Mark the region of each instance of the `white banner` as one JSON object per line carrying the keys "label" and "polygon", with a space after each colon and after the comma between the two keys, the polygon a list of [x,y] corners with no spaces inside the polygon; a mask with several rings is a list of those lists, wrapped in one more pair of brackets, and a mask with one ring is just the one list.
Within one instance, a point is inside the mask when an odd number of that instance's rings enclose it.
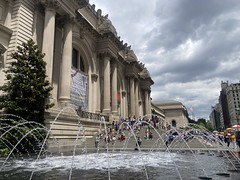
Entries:
{"label": "white banner", "polygon": [[71,71],[72,82],[71,89],[71,95],[70,93],[71,100],[71,104],[72,104],[77,107],[78,109],[80,105],[83,111],[88,111],[88,76],[84,74],[79,72],[76,70],[72,68]]}

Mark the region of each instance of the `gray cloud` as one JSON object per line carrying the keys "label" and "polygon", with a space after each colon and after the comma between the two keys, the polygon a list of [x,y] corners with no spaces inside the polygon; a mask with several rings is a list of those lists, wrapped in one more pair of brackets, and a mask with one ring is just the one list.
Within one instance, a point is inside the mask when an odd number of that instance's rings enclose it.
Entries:
{"label": "gray cloud", "polygon": [[240,8],[238,0],[173,0],[169,1],[163,0],[151,0],[147,1],[131,0],[116,0],[112,1],[104,0],[99,1],[93,0],[98,8],[103,8],[103,12],[109,16],[123,40],[131,45],[136,54],[142,62],[146,65],[155,83],[152,87],[152,97],[154,101],[169,100],[179,100],[188,107],[193,106],[194,112],[198,117],[208,118],[211,108],[218,100],[221,84],[221,80],[228,81],[231,83],[235,83],[239,82],[240,73],[239,69],[240,65]]}
{"label": "gray cloud", "polygon": [[222,1],[214,0],[209,1],[205,0],[194,0],[196,1],[188,0],[174,0],[170,2],[168,1],[158,1],[156,6],[155,13],[157,19],[159,23],[157,27],[153,31],[151,36],[152,38],[149,42],[149,46],[150,50],[155,47],[162,46],[168,49],[174,48],[185,41],[185,39],[191,38],[192,39],[197,39],[202,38],[203,32],[209,29],[208,25],[210,25],[219,18],[224,18],[226,17],[221,15],[225,14],[228,15],[239,11],[238,4],[237,0],[231,1],[231,3],[226,0]]}

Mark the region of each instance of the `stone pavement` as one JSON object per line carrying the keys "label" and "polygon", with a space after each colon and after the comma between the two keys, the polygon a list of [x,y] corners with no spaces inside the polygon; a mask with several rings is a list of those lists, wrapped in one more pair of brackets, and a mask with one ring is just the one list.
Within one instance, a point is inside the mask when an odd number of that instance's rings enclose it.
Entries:
{"label": "stone pavement", "polygon": [[[219,151],[223,150],[227,151],[229,150],[237,152],[238,150],[239,149],[228,148],[225,144],[221,145],[217,142],[212,144],[202,139],[196,138],[191,139],[186,142],[177,137],[168,145],[168,150],[165,144],[164,130],[160,129],[156,129],[156,133],[154,129],[149,130],[153,133],[153,138],[151,139],[146,139],[144,138],[146,130],[147,129],[141,129],[139,133],[138,132],[135,138],[133,135],[129,132],[131,131],[125,130],[123,131],[126,137],[127,138],[123,141],[119,141],[117,137],[115,143],[111,141],[108,145],[108,149],[111,150],[134,150],[136,147],[137,149],[136,142],[137,137],[140,137],[142,141],[140,148],[142,150],[159,150],[163,151],[170,150],[170,151],[179,150],[186,151],[184,150],[191,151]],[[91,139],[87,139],[86,144],[87,149],[91,149],[96,150],[95,145],[95,137]],[[107,145],[103,137],[100,141],[98,148],[102,151],[106,151]]]}
{"label": "stone pavement", "polygon": [[[216,152],[225,151],[232,151],[236,153],[240,150],[238,149],[229,148],[223,143],[222,147],[218,142],[212,145],[204,140],[196,138],[191,139],[186,142],[177,137],[168,145],[168,149],[165,144],[164,130],[160,129],[151,129],[153,137],[152,139],[144,139],[146,129],[141,129],[139,133],[135,136],[132,135],[128,129],[123,131],[125,135],[125,141],[119,141],[116,134],[116,139],[115,143],[110,141],[107,145],[103,137],[101,138],[97,149],[95,146],[95,136],[92,138],[83,139],[85,138],[80,137],[76,144],[76,154],[80,153],[85,150],[90,153],[93,152],[102,152],[111,151],[136,150],[137,146],[136,145],[136,139],[134,138],[140,137],[142,141],[140,148],[141,151],[148,151],[152,150],[163,151],[191,151],[200,153],[204,151],[210,153],[210,151],[218,151]],[[60,153],[65,153],[72,154],[75,144],[75,140],[73,141],[68,141],[60,142],[57,144],[51,144],[48,148],[48,152],[57,153],[62,152]]]}

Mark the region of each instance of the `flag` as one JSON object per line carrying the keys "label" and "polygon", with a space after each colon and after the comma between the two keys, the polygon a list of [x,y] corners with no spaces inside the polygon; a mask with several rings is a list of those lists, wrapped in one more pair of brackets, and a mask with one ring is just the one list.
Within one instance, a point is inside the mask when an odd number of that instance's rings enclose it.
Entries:
{"label": "flag", "polygon": [[192,114],[193,110],[192,105],[189,109],[189,110]]}

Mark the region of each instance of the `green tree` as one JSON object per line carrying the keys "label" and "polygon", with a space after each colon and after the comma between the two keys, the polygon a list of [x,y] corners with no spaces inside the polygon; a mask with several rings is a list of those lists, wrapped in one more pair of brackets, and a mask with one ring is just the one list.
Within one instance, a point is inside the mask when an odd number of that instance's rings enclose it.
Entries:
{"label": "green tree", "polygon": [[213,130],[214,132],[214,129],[211,122],[209,121],[207,121],[205,126],[208,130],[212,132]]}
{"label": "green tree", "polygon": [[199,124],[202,124],[204,127],[206,124],[206,120],[203,118],[201,118],[197,120],[198,125]]}
{"label": "green tree", "polygon": [[188,123],[196,124],[197,122],[189,117],[188,118]]}
{"label": "green tree", "polygon": [[47,101],[49,98],[52,88],[48,80],[46,80],[46,63],[43,59],[44,55],[38,48],[31,38],[27,43],[23,43],[22,46],[17,46],[17,51],[12,54],[12,58],[15,59],[5,71],[6,75],[6,83],[2,86],[0,86],[0,90],[3,91],[3,95],[0,96],[0,109],[5,109],[6,113],[13,114],[17,115],[29,121],[34,121],[39,123],[44,124],[44,114],[45,110],[53,106],[53,104],[51,104]]}

